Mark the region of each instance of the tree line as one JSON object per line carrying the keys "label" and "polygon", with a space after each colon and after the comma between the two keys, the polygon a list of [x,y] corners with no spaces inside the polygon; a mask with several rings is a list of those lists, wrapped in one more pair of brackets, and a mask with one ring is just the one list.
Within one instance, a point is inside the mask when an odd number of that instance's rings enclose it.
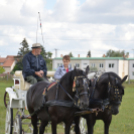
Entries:
{"label": "tree line", "polygon": [[[23,68],[22,64],[22,60],[25,54],[26,54],[32,50],[29,47],[29,45],[25,37],[20,44],[22,46],[19,49],[17,56],[15,58],[16,62],[17,62],[12,72],[13,73],[17,70],[22,70]],[[129,52],[125,52],[124,50],[120,51],[121,50],[116,51],[111,49],[109,50],[104,54],[103,53],[102,57],[129,57]],[[49,50],[47,53],[43,45],[42,47],[41,50],[42,48],[41,54],[45,60],[46,61],[48,70],[52,70],[52,54]],[[91,54],[91,50],[89,50],[85,56],[88,57],[92,57]],[[0,67],[0,74],[1,74],[5,71],[3,67],[1,65]],[[69,55],[70,57],[74,57],[72,52],[70,52]]]}

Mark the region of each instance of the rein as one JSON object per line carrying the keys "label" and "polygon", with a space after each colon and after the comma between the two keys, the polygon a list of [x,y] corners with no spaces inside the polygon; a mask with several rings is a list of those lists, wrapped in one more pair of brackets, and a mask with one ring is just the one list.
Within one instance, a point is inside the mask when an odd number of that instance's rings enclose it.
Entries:
{"label": "rein", "polygon": [[[56,95],[55,100],[46,101],[46,94],[48,90],[47,89],[50,88],[48,89],[52,88],[53,87],[48,88],[50,87],[48,85],[47,88],[45,88],[44,95],[43,99],[42,106],[32,113],[31,116],[33,116],[33,115],[38,113],[43,107],[44,109],[44,106],[48,106],[46,107],[53,106],[58,106],[67,107],[71,107],[78,108],[79,110],[79,106],[77,106],[79,97],[83,95],[88,95],[88,92],[84,91],[84,92],[79,93],[77,88],[75,87],[77,86],[73,87],[73,91],[76,91],[76,95],[74,100],[73,98],[63,87],[60,83],[59,81],[56,85],[57,85]],[[71,100],[71,101],[60,100],[56,100],[58,99],[58,94],[59,90],[58,86],[62,87],[61,88]],[[77,79],[78,78],[82,78],[85,76],[76,76],[74,79],[75,82]],[[83,88],[78,88],[81,89],[85,89]]]}

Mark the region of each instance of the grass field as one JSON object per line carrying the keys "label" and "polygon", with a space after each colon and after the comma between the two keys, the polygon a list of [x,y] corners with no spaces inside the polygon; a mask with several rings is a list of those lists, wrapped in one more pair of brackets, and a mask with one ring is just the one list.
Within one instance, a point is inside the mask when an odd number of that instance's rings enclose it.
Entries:
{"label": "grass field", "polygon": [[[125,95],[123,96],[123,100],[121,105],[120,107],[120,111],[118,115],[114,116],[113,117],[112,122],[110,128],[110,134],[134,134],[134,84],[128,85],[129,84],[124,84],[125,88]],[[5,123],[6,109],[4,105],[3,96],[4,98],[5,88],[8,87],[9,87],[13,85],[13,81],[4,81],[0,80],[0,134],[5,134]],[[104,130],[104,125],[102,121],[97,121],[97,122],[94,129],[94,134],[103,134]],[[64,130],[60,129],[63,127],[59,126],[59,132],[63,131],[64,133]]]}

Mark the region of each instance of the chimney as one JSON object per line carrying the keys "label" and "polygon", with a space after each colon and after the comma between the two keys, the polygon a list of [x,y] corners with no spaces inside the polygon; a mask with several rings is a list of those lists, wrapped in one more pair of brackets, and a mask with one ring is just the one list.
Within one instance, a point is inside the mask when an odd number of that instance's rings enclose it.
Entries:
{"label": "chimney", "polygon": [[78,54],[78,57],[80,57],[80,54]]}
{"label": "chimney", "polygon": [[105,54],[103,54],[103,57],[105,57]]}
{"label": "chimney", "polygon": [[63,57],[63,54],[61,54],[61,57]]}

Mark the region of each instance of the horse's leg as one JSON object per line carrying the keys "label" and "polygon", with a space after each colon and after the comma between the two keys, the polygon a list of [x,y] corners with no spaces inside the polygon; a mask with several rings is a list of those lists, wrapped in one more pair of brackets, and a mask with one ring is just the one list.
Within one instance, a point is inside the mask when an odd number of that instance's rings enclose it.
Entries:
{"label": "horse's leg", "polygon": [[54,121],[52,121],[51,124],[52,130],[52,134],[57,134],[57,123]]}
{"label": "horse's leg", "polygon": [[34,115],[32,117],[31,115],[31,120],[33,127],[33,134],[38,134],[37,122],[38,120],[37,121],[37,117],[38,116]]}
{"label": "horse's leg", "polygon": [[40,129],[40,133],[38,134],[43,134],[45,130],[46,125],[47,127],[48,122],[45,121],[41,121]]}
{"label": "horse's leg", "polygon": [[65,134],[70,134],[70,129],[71,123],[69,122],[70,123],[65,123]]}
{"label": "horse's leg", "polygon": [[90,115],[86,118],[88,130],[88,134],[93,134],[93,128],[95,124],[96,121],[94,117],[93,116],[95,115],[92,114]]}
{"label": "horse's leg", "polygon": [[76,134],[80,134],[79,122],[80,118],[81,117],[75,117],[74,121],[75,123],[75,125],[74,130]]}
{"label": "horse's leg", "polygon": [[104,134],[109,134],[109,127],[112,119],[112,115],[108,117],[106,118],[108,119],[104,120]]}

